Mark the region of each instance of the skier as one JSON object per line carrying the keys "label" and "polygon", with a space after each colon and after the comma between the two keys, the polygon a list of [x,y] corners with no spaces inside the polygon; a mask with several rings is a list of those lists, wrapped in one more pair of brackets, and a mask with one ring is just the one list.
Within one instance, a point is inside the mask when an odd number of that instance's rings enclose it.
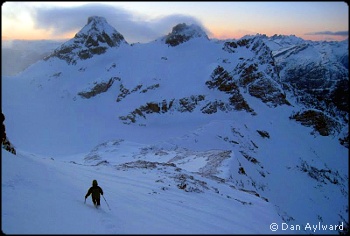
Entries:
{"label": "skier", "polygon": [[93,180],[92,183],[92,187],[90,187],[86,195],[85,196],[85,202],[86,200],[86,199],[91,193],[92,197],[92,201],[95,206],[98,207],[100,206],[100,194],[103,195],[103,191],[101,187],[99,186],[98,185],[97,180]]}

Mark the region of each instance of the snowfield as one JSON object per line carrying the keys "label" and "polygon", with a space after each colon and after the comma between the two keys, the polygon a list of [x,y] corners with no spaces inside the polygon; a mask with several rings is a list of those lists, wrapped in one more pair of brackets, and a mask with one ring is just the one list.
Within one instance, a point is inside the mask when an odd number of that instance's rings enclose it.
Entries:
{"label": "snowfield", "polygon": [[[254,195],[233,188],[226,184],[204,178],[184,170],[177,170],[173,165],[156,164],[152,167],[134,164],[117,166],[104,163],[93,165],[84,164],[82,154],[62,160],[39,156],[30,153],[20,152],[15,156],[2,149],[2,229],[4,234],[237,234],[261,234],[272,233],[268,226],[272,223],[282,223],[272,204]],[[103,189],[105,199],[101,198],[101,207],[97,210],[92,203],[90,196],[84,204],[84,197],[93,179],[97,179],[99,184]],[[182,180],[191,186],[192,190],[186,191],[178,187]]]}

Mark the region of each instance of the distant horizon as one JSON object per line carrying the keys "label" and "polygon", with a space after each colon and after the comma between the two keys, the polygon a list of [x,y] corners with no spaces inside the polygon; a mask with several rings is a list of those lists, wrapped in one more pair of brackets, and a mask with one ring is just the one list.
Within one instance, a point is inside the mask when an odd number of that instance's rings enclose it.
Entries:
{"label": "distant horizon", "polygon": [[344,2],[101,2],[12,2],[4,2],[2,6],[2,40],[70,40],[86,24],[89,16],[96,15],[104,17],[110,25],[123,35],[127,43],[147,43],[171,32],[172,27],[180,23],[197,24],[205,31],[210,39],[224,40],[241,38],[247,35],[261,34],[270,37],[274,35],[294,35],[305,40],[318,41],[342,41],[348,39],[348,12],[349,6]]}
{"label": "distant horizon", "polygon": [[[287,35],[279,34],[275,34],[270,36],[265,34],[255,33],[257,34],[248,34],[243,36],[239,38],[230,38],[222,39],[209,37],[210,40],[218,40],[222,41],[231,40],[238,40],[244,37],[251,36],[264,35],[269,38],[275,36],[285,36],[287,37],[294,36],[298,38],[300,38],[306,41],[323,42],[323,41],[332,42],[332,41],[336,42],[340,42],[345,41],[349,39],[348,37],[344,39],[340,40],[317,40],[305,39],[301,37],[297,36],[293,34]],[[48,39],[2,39],[3,44],[5,43],[5,44],[9,42],[23,41],[30,42],[50,41],[53,42],[61,42],[63,43],[68,41],[75,37],[74,36],[74,35],[70,38],[66,38]],[[159,37],[147,42],[129,42],[126,38],[127,43],[131,44],[138,43],[145,44],[149,43],[158,39]],[[6,45],[1,45],[3,46],[1,47],[6,47]]]}

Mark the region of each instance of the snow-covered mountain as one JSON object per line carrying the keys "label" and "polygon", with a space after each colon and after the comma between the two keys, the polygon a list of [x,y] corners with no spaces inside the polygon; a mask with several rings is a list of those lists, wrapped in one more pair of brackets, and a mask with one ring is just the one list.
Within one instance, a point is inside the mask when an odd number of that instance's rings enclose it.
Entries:
{"label": "snow-covered mountain", "polygon": [[188,24],[183,23],[177,25],[173,27],[172,32],[168,34],[168,35],[161,38],[161,42],[162,41],[171,46],[176,46],[185,42],[189,41],[190,39],[197,38],[204,38],[208,40],[210,40],[209,39],[206,33],[198,26],[193,24],[189,26]]}
{"label": "snow-covered mountain", "polygon": [[51,55],[46,58],[46,60],[52,57],[57,57],[68,62],[68,63],[75,64],[77,60],[84,60],[90,58],[95,55],[103,54],[108,48],[113,47],[117,47],[121,44],[127,43],[124,39],[124,37],[111,26],[107,22],[105,18],[96,16],[90,16],[88,20],[87,24],[70,40],[65,43],[59,48],[54,51]]}
{"label": "snow-covered mountain", "polygon": [[[245,36],[239,40],[211,40],[199,26],[182,24],[176,25],[168,35],[147,44],[128,44],[120,33],[111,27],[103,17],[90,17],[87,24],[76,35],[43,60],[36,63],[17,76],[2,78],[2,106],[8,138],[16,147],[19,159],[41,162],[54,173],[61,173],[64,178],[47,180],[68,184],[72,188],[80,189],[84,181],[90,182],[94,177],[102,179],[104,185],[110,185],[111,198],[118,197],[118,191],[122,191],[123,211],[137,221],[144,212],[137,215],[135,208],[128,213],[128,206],[142,203],[131,196],[149,191],[153,203],[158,193],[162,209],[172,209],[171,218],[177,223],[182,222],[184,208],[192,207],[193,211],[187,211],[189,224],[180,230],[159,219],[166,216],[166,212],[154,213],[151,224],[135,229],[128,216],[124,222],[124,231],[113,227],[109,230],[99,229],[95,233],[146,232],[155,233],[270,233],[270,223],[278,223],[277,233],[338,233],[339,229],[329,226],[342,225],[347,229],[348,223],[348,42],[311,42],[292,36],[277,35],[270,37],[263,35]],[[12,219],[25,214],[26,210],[6,208],[6,228],[14,232]],[[22,195],[23,188],[13,189],[16,175],[7,174],[4,191]],[[207,218],[195,212],[207,202],[212,203]],[[173,201],[185,201],[186,207],[172,208]],[[5,165],[13,169],[22,162],[5,161]],[[327,225],[327,230],[313,229],[310,225]],[[47,227],[44,232],[60,232]],[[6,198],[3,203],[10,204],[11,199]],[[33,225],[29,232],[38,232]],[[72,182],[76,175],[84,175]],[[33,179],[40,179],[40,175],[34,175]],[[54,163],[45,160],[53,157]],[[121,218],[113,213],[110,217]],[[17,196],[16,201],[25,201]],[[197,230],[204,225],[206,230]],[[164,226],[155,225],[162,221]]]}

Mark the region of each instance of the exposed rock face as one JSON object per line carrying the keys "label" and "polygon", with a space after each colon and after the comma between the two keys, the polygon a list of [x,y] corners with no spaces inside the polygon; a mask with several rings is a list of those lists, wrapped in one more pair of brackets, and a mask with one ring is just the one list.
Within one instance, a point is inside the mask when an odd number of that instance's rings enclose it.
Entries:
{"label": "exposed rock face", "polygon": [[[348,53],[338,48],[348,48],[348,41],[339,42],[335,48],[334,43],[318,42],[309,42],[301,41],[299,44],[290,46],[287,50],[282,50],[274,55],[277,69],[286,92],[290,92],[291,96],[295,98],[298,103],[308,109],[318,110],[298,113],[292,117],[306,126],[313,126],[318,133],[325,136],[337,133],[344,127],[348,126],[349,120],[349,92],[348,65],[345,63],[348,62]],[[343,133],[344,137],[339,139],[340,143],[348,148],[349,135],[348,131]]]}
{"label": "exposed rock face", "polygon": [[329,97],[331,101],[339,110],[344,112],[349,113],[349,80],[348,80],[344,78],[336,82],[335,88],[334,90],[330,92]]}
{"label": "exposed rock face", "polygon": [[341,192],[345,194],[345,186],[343,185],[344,179],[339,174],[337,171],[333,171],[327,167],[320,169],[316,167],[312,166],[305,161],[301,161],[300,165],[295,166],[301,171],[308,174],[308,176],[315,180],[321,184],[330,184],[339,185],[343,191]]}
{"label": "exposed rock face", "polygon": [[280,81],[279,74],[275,66],[275,62],[271,50],[264,41],[267,36],[260,36],[253,38],[246,38],[238,41],[226,42],[223,49],[234,54],[236,47],[244,47],[248,49],[247,51],[252,52],[251,56],[242,59],[237,65],[232,74],[238,78],[238,84],[244,88],[249,94],[260,99],[269,106],[273,107],[281,105],[290,105],[282,88],[282,85]]}
{"label": "exposed rock face", "polygon": [[324,113],[312,110],[308,110],[303,112],[299,112],[291,116],[290,118],[295,120],[306,126],[312,126],[319,134],[323,136],[327,136],[332,134],[340,129],[341,125],[340,124],[329,117],[327,117]]}
{"label": "exposed rock face", "polygon": [[192,96],[179,99],[171,99],[170,101],[164,100],[161,102],[148,102],[144,105],[143,105],[136,109],[126,116],[120,116],[119,118],[122,120],[127,121],[124,123],[131,123],[129,122],[135,123],[137,118],[140,117],[146,118],[146,114],[159,113],[165,113],[169,111],[188,112],[193,112],[194,109],[198,106],[200,106],[200,102],[206,99],[204,95],[192,95]]}
{"label": "exposed rock face", "polygon": [[10,142],[7,137],[6,133],[6,129],[4,123],[3,123],[5,119],[5,117],[3,113],[1,115],[2,126],[1,127],[1,138],[2,148],[3,148],[8,151],[16,155],[16,151],[14,147]]}
{"label": "exposed rock face", "polygon": [[[206,84],[210,89],[215,88],[216,88],[220,91],[224,92],[231,95],[229,99],[229,104],[234,107],[235,110],[245,110],[248,112],[253,112],[253,109],[249,107],[248,103],[246,102],[241,94],[237,85],[234,81],[232,76],[230,76],[228,72],[222,67],[218,66],[213,72],[211,76],[211,80],[207,81]],[[225,105],[221,102],[218,103],[216,102],[210,104],[211,108],[217,109],[215,108],[218,104],[221,108]]]}
{"label": "exposed rock face", "polygon": [[295,95],[301,97],[303,102],[309,105],[311,105],[325,111],[330,106],[336,106],[341,111],[348,112],[348,75],[344,68],[339,68],[333,71],[331,71],[326,67],[314,62],[306,65],[301,64],[292,68],[286,70],[286,73],[284,77],[284,81],[291,85],[293,88]]}
{"label": "exposed rock face", "polygon": [[142,90],[143,85],[141,84],[138,85],[134,88],[132,90],[125,88],[123,84],[120,84],[120,93],[117,98],[116,101],[116,102],[120,102],[121,101],[126,97],[131,94],[136,92],[140,90],[140,93],[145,93],[151,90],[153,90],[159,88],[159,84],[154,84],[147,87],[143,89]]}
{"label": "exposed rock face", "polygon": [[105,18],[96,16],[90,16],[88,20],[87,24],[70,40],[65,43],[59,48],[54,51],[49,57],[45,58],[46,60],[52,57],[57,57],[63,60],[67,61],[68,64],[76,64],[77,60],[84,60],[90,58],[94,55],[99,55],[105,53],[107,49],[113,47],[117,47],[122,44],[127,44],[123,36],[111,26],[107,22]]}
{"label": "exposed rock face", "polygon": [[113,84],[115,80],[120,80],[120,78],[116,77],[111,77],[108,82],[105,82],[95,83],[95,86],[90,90],[85,92],[80,92],[77,94],[84,98],[88,98],[87,99],[95,96],[101,93],[103,93],[107,91]]}
{"label": "exposed rock face", "polygon": [[165,40],[165,43],[171,46],[176,46],[183,43],[188,41],[193,38],[203,37],[204,38],[208,40],[210,40],[209,39],[205,32],[198,26],[193,24],[189,26],[187,24],[183,23],[179,24],[174,27],[173,26],[172,32],[167,35],[163,40]]}
{"label": "exposed rock face", "polygon": [[[241,94],[239,89],[232,77],[222,66],[218,66],[213,72],[209,80],[205,83],[209,89],[217,89],[220,91],[230,95],[227,101],[217,100],[212,101],[208,99],[207,100],[205,95],[194,95],[187,97],[177,99],[163,100],[160,102],[147,102],[146,104],[139,107],[125,116],[118,117],[126,123],[135,123],[138,117],[142,117],[146,119],[146,114],[159,113],[165,113],[169,111],[186,112],[193,112],[198,107],[203,114],[212,114],[221,111],[228,112],[234,110],[240,111],[244,110],[253,114],[251,115],[256,115],[253,109],[250,107]],[[128,95],[141,89],[142,86],[138,86],[131,91],[125,88],[121,84],[120,93],[118,96],[117,102]],[[160,85],[149,87],[145,90],[158,88]]]}
{"label": "exposed rock face", "polygon": [[1,140],[4,140],[6,137],[6,131],[5,126],[3,122],[4,122],[5,118],[4,114],[2,112],[1,116],[1,120],[2,124],[1,129]]}
{"label": "exposed rock face", "polygon": [[[230,74],[237,80],[237,85],[252,96],[259,98],[268,106],[273,107],[286,104],[291,105],[287,98],[287,94],[292,98],[307,111],[301,112],[290,117],[303,125],[314,127],[315,132],[325,136],[337,134],[349,121],[348,114],[349,85],[348,78],[348,56],[345,52],[347,41],[337,43],[337,48],[331,43],[306,41],[294,36],[274,36],[269,38],[264,35],[259,35],[254,37],[246,37],[239,40],[231,40],[224,43],[222,49],[230,54],[234,54],[238,53],[242,55],[239,60],[234,69]],[[348,146],[348,132],[344,137],[339,139],[342,145]],[[226,58],[223,63],[231,63]]]}
{"label": "exposed rock face", "polygon": [[[286,90],[290,91],[297,99],[299,103],[303,104],[307,107],[317,109],[324,112],[333,117],[338,116],[345,122],[348,122],[348,116],[349,108],[348,101],[349,95],[348,65],[343,63],[348,61],[348,53],[345,54],[344,50],[336,51],[332,43],[318,42],[304,42],[304,43],[294,46],[289,49],[274,55],[275,60],[279,62],[276,65],[281,76],[281,81],[286,85]],[[348,47],[348,41],[338,43],[338,48],[344,48]]]}

